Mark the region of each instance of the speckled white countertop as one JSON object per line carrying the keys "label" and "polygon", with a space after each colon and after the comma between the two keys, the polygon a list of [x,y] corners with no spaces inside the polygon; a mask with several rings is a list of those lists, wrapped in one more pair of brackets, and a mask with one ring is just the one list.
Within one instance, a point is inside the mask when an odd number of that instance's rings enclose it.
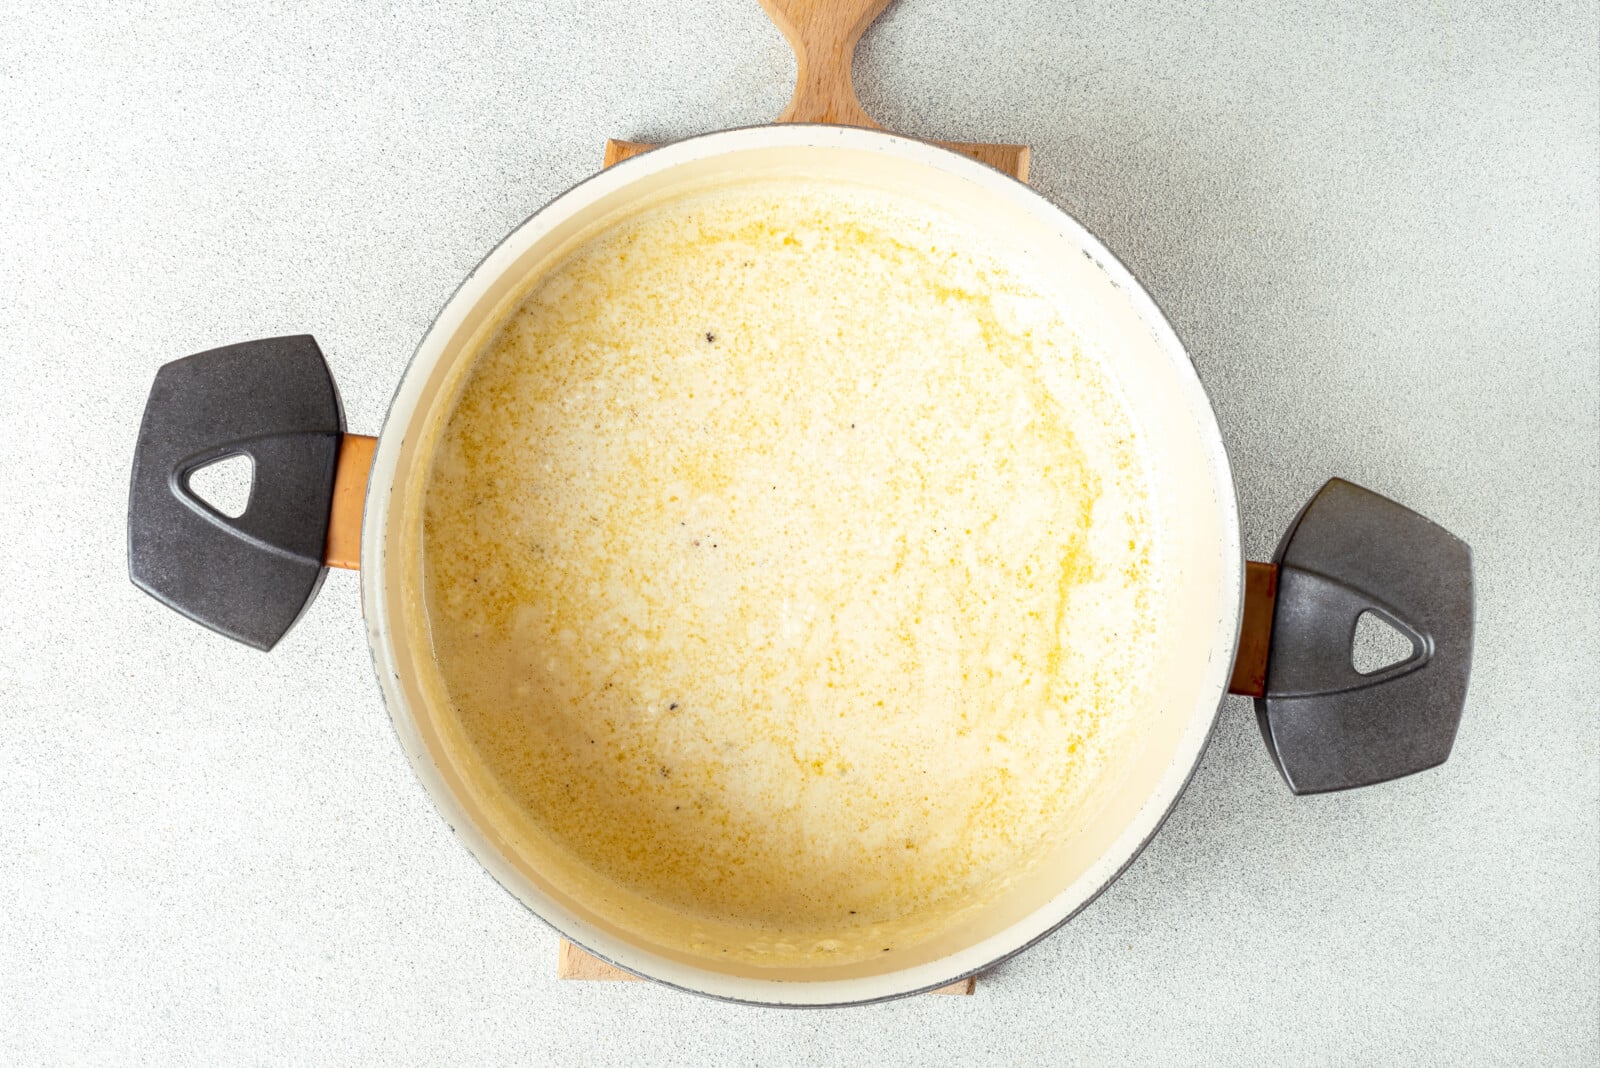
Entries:
{"label": "speckled white countertop", "polygon": [[12,4],[0,35],[0,541],[0,1062],[758,1064],[1044,1063],[1591,1064],[1600,1058],[1600,408],[1600,69],[1593,3],[992,3],[985,0],[903,0],[867,35],[857,69],[862,100],[886,125],[919,134],[1032,143],[1036,187],[1088,224],[1142,277],[1187,341],[1215,401],[1237,471],[1248,549],[1258,558],[1324,477],[1339,473],[1412,505],[1473,544],[1478,578],[1478,647],[1469,705],[1450,763],[1422,776],[1346,795],[1293,799],[1268,761],[1247,703],[1231,698],[1203,764],[1164,831],[1124,877],[1066,929],[981,982],[978,994],[819,1014],[735,1008],[636,984],[559,984],[555,938],[480,869],[437,817],[398,749],[368,666],[353,574],[335,572],[309,614],[271,656],[230,644],[163,609],[126,582],[124,517],[131,446],[152,373],[164,361],[233,340],[305,331],[317,336],[337,375],[352,429],[374,431],[414,343],[466,270],[524,215],[597,167],[604,136],[657,139],[769,119],[787,100],[794,63],[753,0],[567,3]]}

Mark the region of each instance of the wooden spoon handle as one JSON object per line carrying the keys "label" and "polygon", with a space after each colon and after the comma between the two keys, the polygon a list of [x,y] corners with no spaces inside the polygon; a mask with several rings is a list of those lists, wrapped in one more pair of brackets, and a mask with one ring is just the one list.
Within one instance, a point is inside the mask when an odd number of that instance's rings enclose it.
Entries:
{"label": "wooden spoon handle", "polygon": [[862,108],[854,90],[851,71],[854,50],[863,32],[888,5],[891,0],[760,0],[764,10],[789,40],[796,56],[798,69],[796,89],[789,105],[778,117],[778,122],[825,123],[879,128]]}

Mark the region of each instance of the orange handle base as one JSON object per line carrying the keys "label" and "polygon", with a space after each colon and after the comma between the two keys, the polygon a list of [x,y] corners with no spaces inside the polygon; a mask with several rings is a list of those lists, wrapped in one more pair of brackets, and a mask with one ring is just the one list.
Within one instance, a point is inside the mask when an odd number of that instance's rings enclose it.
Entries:
{"label": "orange handle base", "polygon": [[1273,563],[1246,562],[1244,608],[1237,654],[1229,687],[1230,693],[1253,697],[1265,696],[1267,667],[1278,584],[1278,567]]}
{"label": "orange handle base", "polygon": [[328,528],[323,557],[324,566],[353,570],[359,570],[361,533],[366,489],[377,439],[366,435],[344,434],[340,441]]}

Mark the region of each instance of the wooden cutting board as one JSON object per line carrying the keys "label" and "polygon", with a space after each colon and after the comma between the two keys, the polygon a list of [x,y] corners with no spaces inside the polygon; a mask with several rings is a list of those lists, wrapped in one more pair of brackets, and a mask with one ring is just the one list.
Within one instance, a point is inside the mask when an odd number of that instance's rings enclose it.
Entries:
{"label": "wooden cutting board", "polygon": [[[609,981],[639,981],[638,977],[600,960],[563,938],[560,942],[558,962],[558,978],[570,980]],[[975,991],[975,979],[969,978],[930,992],[942,995],[972,995]]]}
{"label": "wooden cutting board", "polygon": [[[827,123],[881,129],[862,108],[855,93],[851,72],[854,50],[862,34],[892,0],[760,0],[761,4],[789,40],[795,52],[798,66],[797,86],[792,100],[776,122]],[[572,980],[637,981],[637,977],[596,958],[563,938],[559,946],[558,977]],[[951,142],[938,142],[944,146],[970,156],[1020,180],[1027,181],[1030,149],[1024,145]],[[649,143],[612,139],[606,143],[603,163],[607,167],[656,147]],[[931,992],[948,995],[969,995],[975,992],[975,979],[969,978]]]}
{"label": "wooden cutting board", "polygon": [[[780,123],[824,123],[882,129],[863,109],[855,93],[852,77],[853,54],[861,36],[892,0],[760,0],[763,8],[791,43],[797,59],[797,86],[788,107],[775,119]],[[1024,145],[952,142],[940,141],[943,146],[972,157],[1022,181],[1027,181],[1030,149]],[[604,165],[609,166],[655,147],[649,143],[612,139],[605,144]]]}

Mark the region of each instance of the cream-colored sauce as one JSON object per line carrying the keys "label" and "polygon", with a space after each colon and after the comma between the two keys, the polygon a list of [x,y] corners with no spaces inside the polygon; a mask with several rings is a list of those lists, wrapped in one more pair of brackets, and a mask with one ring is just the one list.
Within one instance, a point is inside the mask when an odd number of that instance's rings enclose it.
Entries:
{"label": "cream-colored sauce", "polygon": [[477,359],[439,444],[427,490],[424,541],[429,621],[441,672],[466,735],[498,785],[579,862],[652,901],[714,923],[844,944],[831,936],[908,916],[955,912],[995,893],[1061,838],[1114,755],[1128,745],[1150,661],[1151,538],[1141,454],[1112,380],[1022,268],[952,221],[883,193],[819,183],[763,182],[666,204],[614,226],[557,263]]}

